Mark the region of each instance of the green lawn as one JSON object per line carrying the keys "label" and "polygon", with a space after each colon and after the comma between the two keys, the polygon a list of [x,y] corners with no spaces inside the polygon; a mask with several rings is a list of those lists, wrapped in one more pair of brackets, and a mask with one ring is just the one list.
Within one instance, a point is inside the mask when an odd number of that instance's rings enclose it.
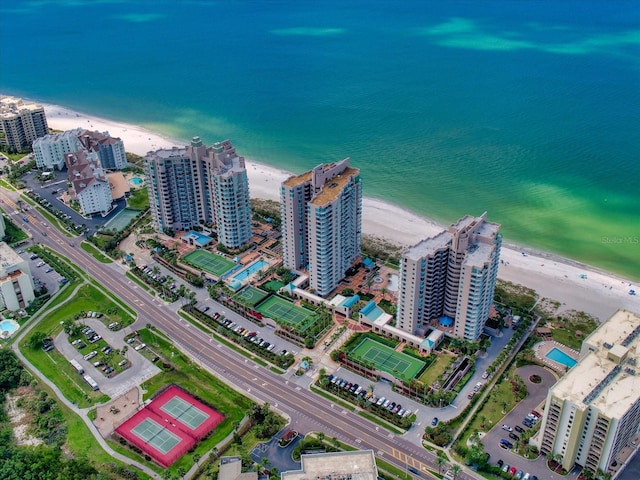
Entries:
{"label": "green lawn", "polygon": [[149,207],[148,191],[148,187],[144,187],[137,190],[133,190],[130,195],[127,199],[127,207],[131,209],[139,210],[143,210]]}
{"label": "green lawn", "polygon": [[91,254],[95,259],[104,264],[113,263],[112,259],[105,255],[93,245],[87,242],[83,241],[81,244],[81,248],[85,251]]}
{"label": "green lawn", "polygon": [[438,378],[443,374],[448,367],[455,359],[455,355],[450,354],[446,353],[438,354],[436,359],[426,370],[418,379],[425,385],[430,385]]}
{"label": "green lawn", "polygon": [[512,385],[507,378],[500,383],[495,385],[492,389],[488,399],[478,411],[473,420],[467,426],[463,436],[459,441],[464,444],[475,430],[482,432],[486,432],[501,422],[503,418],[516,404],[512,389]]}
{"label": "green lawn", "polygon": [[15,191],[16,189],[8,182],[3,178],[0,178],[0,186],[10,191]]}

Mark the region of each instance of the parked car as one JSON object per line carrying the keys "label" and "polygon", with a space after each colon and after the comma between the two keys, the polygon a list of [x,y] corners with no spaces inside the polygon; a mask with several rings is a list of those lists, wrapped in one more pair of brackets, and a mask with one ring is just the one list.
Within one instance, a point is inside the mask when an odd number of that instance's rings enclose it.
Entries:
{"label": "parked car", "polygon": [[439,421],[437,417],[434,417],[431,423],[431,425],[435,427],[436,425],[437,427],[438,421]]}
{"label": "parked car", "polygon": [[97,352],[96,351],[92,351],[84,356],[84,359],[88,361],[95,357],[97,354]]}
{"label": "parked car", "polygon": [[509,437],[514,440],[517,441],[519,441],[519,437],[513,433],[509,433]]}
{"label": "parked car", "polygon": [[506,464],[505,463],[502,467],[502,471],[506,473],[507,472],[509,471],[510,467],[510,465]]}
{"label": "parked car", "polygon": [[516,431],[520,433],[524,433],[526,431],[523,428],[518,425],[517,425],[514,427]]}
{"label": "parked car", "polygon": [[501,428],[506,431],[511,432],[513,431],[512,427],[509,426],[505,424],[503,424]]}

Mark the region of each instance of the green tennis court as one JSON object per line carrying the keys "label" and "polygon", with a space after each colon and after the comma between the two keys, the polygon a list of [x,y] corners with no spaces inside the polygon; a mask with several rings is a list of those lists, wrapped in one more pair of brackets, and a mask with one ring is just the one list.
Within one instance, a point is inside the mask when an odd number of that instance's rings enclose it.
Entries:
{"label": "green tennis court", "polygon": [[236,295],[234,297],[238,302],[249,307],[253,307],[259,303],[266,298],[270,294],[254,287],[248,286],[243,289]]}
{"label": "green tennis court", "polygon": [[279,322],[293,324],[297,326],[303,323],[308,319],[315,316],[314,312],[299,307],[277,296],[271,296],[255,309],[262,314]]}
{"label": "green tennis court", "polygon": [[358,359],[362,359],[373,363],[378,370],[385,371],[399,378],[411,379],[418,375],[427,364],[420,360],[397,351],[370,338],[364,338],[348,355]]}
{"label": "green tennis court", "polygon": [[235,266],[234,262],[221,256],[202,250],[196,250],[183,257],[184,261],[216,276],[221,276]]}
{"label": "green tennis court", "polygon": [[172,417],[189,426],[193,430],[197,429],[201,424],[209,418],[207,414],[188,402],[177,396],[176,396],[160,407],[162,408],[160,409]]}
{"label": "green tennis court", "polygon": [[149,418],[146,418],[131,431],[145,442],[162,453],[165,454],[181,441],[181,438],[174,434],[164,427]]}

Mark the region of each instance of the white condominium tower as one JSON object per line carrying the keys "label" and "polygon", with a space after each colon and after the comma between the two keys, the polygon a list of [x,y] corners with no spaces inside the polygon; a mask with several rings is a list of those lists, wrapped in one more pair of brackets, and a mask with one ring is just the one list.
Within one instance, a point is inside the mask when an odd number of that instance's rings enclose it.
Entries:
{"label": "white condominium tower", "polygon": [[199,137],[194,137],[190,146],[183,148],[163,149],[148,153],[145,159],[145,166],[151,210],[155,226],[159,229],[186,230],[199,226],[201,222],[215,224],[219,242],[229,248],[237,248],[247,243],[252,237],[249,188],[244,158],[237,155],[234,147],[229,141],[219,142],[210,147],[204,146]]}
{"label": "white condominium tower", "polygon": [[32,146],[36,161],[36,166],[41,169],[54,170],[62,170],[65,165],[65,155],[81,150],[81,144],[78,135],[83,131],[80,127],[73,130],[69,130],[61,133],[49,134],[39,138],[33,142]]}
{"label": "white condominium tower", "polygon": [[548,392],[541,428],[536,440],[542,453],[559,455],[564,468],[568,471],[576,464],[594,473],[601,470],[614,476],[625,461],[619,457],[623,448],[628,446],[631,451],[638,448],[633,438],[640,433],[640,315],[621,309],[583,341],[579,360]]}
{"label": "white condominium tower", "polygon": [[466,216],[439,234],[423,241],[405,251],[401,259],[397,316],[397,327],[413,334],[425,333],[427,324],[432,320],[445,316],[453,320],[453,336],[474,342],[482,332],[492,304],[498,268],[501,244],[500,225],[486,221],[486,212],[479,217]]}
{"label": "white condominium tower", "polygon": [[48,125],[43,105],[30,102],[25,103],[21,98],[8,97],[0,97],[0,146],[12,150],[19,152],[30,148],[34,140],[48,134]]}
{"label": "white condominium tower", "polygon": [[308,269],[310,286],[319,296],[326,296],[336,288],[360,253],[362,213],[362,186],[359,170],[350,167],[348,158],[339,162],[316,166],[313,170],[288,178],[281,186],[281,206],[284,266],[291,269]]}

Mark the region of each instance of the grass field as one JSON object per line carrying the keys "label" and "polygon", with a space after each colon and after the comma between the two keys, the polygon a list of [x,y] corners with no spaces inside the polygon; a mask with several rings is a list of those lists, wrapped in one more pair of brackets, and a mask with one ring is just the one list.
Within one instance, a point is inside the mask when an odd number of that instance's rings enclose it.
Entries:
{"label": "grass field", "polygon": [[99,250],[91,244],[83,241],[80,245],[82,249],[93,256],[97,260],[102,263],[113,263],[113,260],[104,254]]}
{"label": "grass field", "polygon": [[131,209],[138,210],[143,210],[149,206],[148,191],[148,187],[144,187],[136,190],[133,190],[127,200],[127,207]]}
{"label": "grass field", "polygon": [[430,385],[443,374],[451,363],[455,360],[456,356],[452,354],[444,353],[437,355],[436,359],[431,365],[418,379],[426,385]]}
{"label": "grass field", "polygon": [[364,338],[349,354],[349,356],[371,362],[375,365],[376,369],[387,372],[399,378],[412,379],[425,367],[426,363],[417,359],[396,351],[385,345],[381,344],[370,338]]}
{"label": "grass field", "polygon": [[263,288],[272,292],[276,292],[285,285],[283,282],[276,280],[271,280],[262,285]]}
{"label": "grass field", "polygon": [[240,291],[237,295],[233,296],[235,300],[244,305],[251,307],[253,307],[259,303],[266,298],[269,294],[259,289],[254,287],[248,286]]}
{"label": "grass field", "polygon": [[256,308],[259,312],[268,317],[280,322],[298,327],[315,315],[313,312],[297,306],[288,301],[276,296],[272,296]]}
{"label": "grass field", "polygon": [[234,262],[223,257],[204,250],[196,250],[183,257],[183,261],[212,274],[217,276],[221,276],[235,266]]}

